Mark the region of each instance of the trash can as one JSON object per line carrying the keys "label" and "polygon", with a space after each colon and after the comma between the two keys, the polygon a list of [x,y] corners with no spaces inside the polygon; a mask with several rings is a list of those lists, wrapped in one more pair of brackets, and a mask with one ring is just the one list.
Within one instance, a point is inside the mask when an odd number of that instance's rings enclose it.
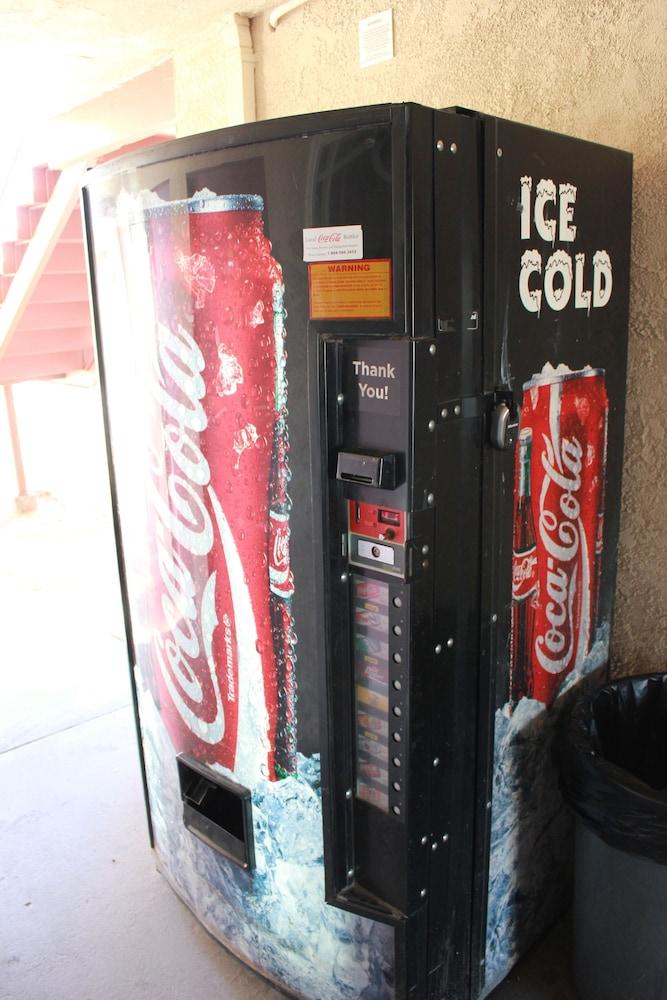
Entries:
{"label": "trash can", "polygon": [[667,674],[622,678],[582,697],[576,702],[559,743],[562,791],[576,814],[574,917],[574,978],[580,1000],[667,1000]]}

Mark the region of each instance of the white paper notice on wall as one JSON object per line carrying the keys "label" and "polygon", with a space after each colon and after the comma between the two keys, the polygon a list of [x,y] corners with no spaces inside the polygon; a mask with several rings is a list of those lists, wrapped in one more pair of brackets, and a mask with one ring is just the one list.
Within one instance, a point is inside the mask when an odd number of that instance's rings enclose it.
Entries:
{"label": "white paper notice on wall", "polygon": [[389,9],[363,19],[359,23],[359,41],[360,63],[361,68],[366,68],[393,58],[393,33],[392,10]]}
{"label": "white paper notice on wall", "polygon": [[361,225],[343,225],[345,226],[308,228],[303,229],[303,261],[308,262],[345,259],[359,260],[363,258],[363,234]]}

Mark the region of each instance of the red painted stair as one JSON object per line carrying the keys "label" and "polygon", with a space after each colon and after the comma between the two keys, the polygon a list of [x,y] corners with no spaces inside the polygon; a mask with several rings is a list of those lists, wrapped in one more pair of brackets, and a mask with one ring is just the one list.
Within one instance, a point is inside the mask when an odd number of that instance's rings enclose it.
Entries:
{"label": "red painted stair", "polygon": [[[84,368],[90,368],[94,361],[81,215],[77,204],[52,250],[5,352],[0,359],[0,383],[10,383],[30,379],[51,378]],[[0,268],[0,303],[2,303],[56,184],[59,174],[45,166],[33,168],[33,203],[17,207],[17,240],[2,244],[2,260]]]}

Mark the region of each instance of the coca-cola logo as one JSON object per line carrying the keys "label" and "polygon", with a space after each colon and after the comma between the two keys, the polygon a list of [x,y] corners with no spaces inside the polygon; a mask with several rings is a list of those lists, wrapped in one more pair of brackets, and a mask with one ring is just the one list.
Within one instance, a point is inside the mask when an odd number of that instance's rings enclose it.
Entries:
{"label": "coca-cola logo", "polygon": [[289,567],[289,532],[286,526],[282,526],[280,530],[276,532],[272,552],[272,567],[281,572]]}
{"label": "coca-cola logo", "polygon": [[[190,564],[180,556],[174,546],[175,541],[194,558],[207,556],[214,543],[213,523],[199,491],[210,483],[210,468],[195,439],[208,423],[201,401],[205,394],[205,384],[201,374],[205,366],[203,355],[188,331],[179,324],[174,332],[160,322],[157,326],[157,367],[150,388],[161,410],[163,422],[163,448],[152,451],[149,493],[156,517],[155,536],[158,570],[162,588],[160,602],[167,630],[155,627],[152,633],[152,647],[163,681],[180,716],[195,735],[205,743],[216,744],[224,738],[225,714],[212,651],[213,634],[218,624],[215,608],[216,571],[210,573],[198,595]],[[213,718],[204,720],[192,707],[204,705],[205,700],[213,703]],[[206,675],[201,674],[202,653],[206,667]],[[166,467],[166,454],[171,458],[169,472]]]}
{"label": "coca-cola logo", "polygon": [[289,546],[290,534],[288,515],[272,509],[270,513],[270,554],[269,577],[271,590],[280,596],[289,597],[293,591],[293,582],[290,570]]}
{"label": "coca-cola logo", "polygon": [[[210,467],[198,444],[200,433],[207,428],[207,417],[201,401],[206,395],[204,356],[188,330],[178,323],[174,329],[157,323],[158,356],[150,389],[159,407],[156,417],[162,427],[161,447],[153,451],[149,492],[156,517],[154,535],[158,556],[162,619],[153,623],[151,646],[165,686],[180,718],[197,738],[210,746],[231,740],[228,760],[238,779],[249,784],[265,773],[269,750],[268,721],[262,666],[252,600],[234,535],[211,480]],[[218,625],[216,590],[225,583],[218,575],[225,573],[230,597],[222,616],[222,638],[226,683],[223,699],[212,642]],[[224,705],[237,704],[239,733],[228,733]],[[214,546],[220,546],[215,558],[210,557]],[[209,573],[210,563],[219,567]]]}
{"label": "coca-cola logo", "polygon": [[317,240],[318,244],[322,245],[325,244],[330,244],[342,242],[343,238],[343,234],[339,231],[326,233],[322,232],[318,234]]}
{"label": "coca-cola logo", "polygon": [[545,630],[535,638],[535,654],[539,663],[545,671],[555,675],[567,670],[575,653],[577,599],[581,578],[579,565],[584,545],[580,498],[582,482],[583,450],[581,443],[574,435],[560,439],[552,430],[552,437],[543,434],[544,448],[541,457],[542,466],[545,473],[540,493],[538,531],[546,557],[546,592],[543,597]]}
{"label": "coca-cola logo", "polygon": [[512,571],[512,598],[518,601],[523,600],[536,590],[538,579],[536,545],[528,550],[515,554],[513,558]]}

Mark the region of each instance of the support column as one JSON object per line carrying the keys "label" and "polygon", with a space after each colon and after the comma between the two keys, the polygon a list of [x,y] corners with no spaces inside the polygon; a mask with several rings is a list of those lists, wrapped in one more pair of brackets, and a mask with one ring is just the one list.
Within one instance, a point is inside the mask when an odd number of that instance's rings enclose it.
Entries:
{"label": "support column", "polygon": [[13,388],[11,384],[5,384],[4,389],[9,429],[18,490],[18,494],[15,499],[16,508],[18,513],[27,513],[36,509],[36,498],[28,494],[19,436],[18,427],[13,395]]}
{"label": "support column", "polygon": [[254,56],[249,19],[238,15],[221,13],[206,29],[205,35],[189,46],[174,52],[174,86],[177,135],[182,136],[255,120]]}

